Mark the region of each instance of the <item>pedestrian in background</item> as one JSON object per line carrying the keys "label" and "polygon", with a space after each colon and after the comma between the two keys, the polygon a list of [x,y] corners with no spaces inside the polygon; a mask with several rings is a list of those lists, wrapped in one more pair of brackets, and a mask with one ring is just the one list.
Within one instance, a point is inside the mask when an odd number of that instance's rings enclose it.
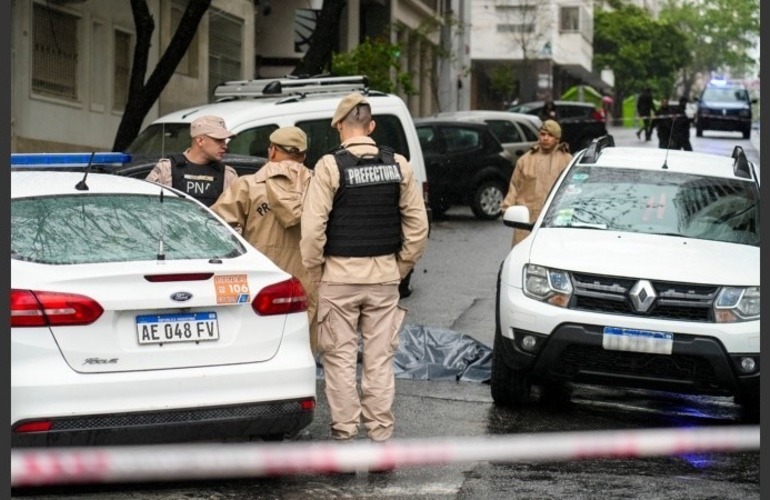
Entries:
{"label": "pedestrian in background", "polygon": [[637,138],[641,139],[641,134],[644,133],[645,141],[650,141],[651,139],[653,129],[652,124],[652,118],[656,111],[651,90],[649,87],[643,90],[638,97],[636,105],[637,114],[640,118],[642,122],[642,126],[636,131]]}
{"label": "pedestrian in background", "polygon": [[[409,162],[390,148],[379,146],[368,136],[376,129],[370,105],[361,93],[352,93],[342,99],[330,123],[339,132],[341,147],[323,157],[316,163],[303,208],[301,246],[302,258],[312,280],[318,282],[318,324],[319,347],[324,370],[325,392],[330,407],[331,437],[335,440],[348,441],[357,438],[362,418],[368,438],[374,442],[385,441],[393,435],[395,420],[392,408],[395,395],[395,378],[393,359],[399,343],[399,332],[406,310],[399,306],[399,283],[413,268],[425,249],[428,232],[427,214],[420,187]],[[357,387],[358,332],[362,338],[362,367],[360,393]]]}
{"label": "pedestrian in background", "polygon": [[269,135],[268,162],[255,173],[237,178],[210,208],[229,224],[240,228],[245,239],[284,271],[298,278],[301,282],[308,298],[308,308],[310,336],[309,341],[313,357],[317,355],[317,332],[316,323],[317,295],[314,282],[310,279],[302,261],[300,250],[301,229],[300,224],[303,200],[313,172],[304,165],[307,148],[307,136],[299,127],[284,127],[276,130]]}
{"label": "pedestrian in background", "polygon": [[603,114],[605,118],[607,125],[612,125],[612,109],[614,102],[614,100],[610,94],[609,90],[603,91],[601,101]]}
{"label": "pedestrian in background", "polygon": [[540,114],[541,121],[551,120],[558,121],[559,117],[558,116],[557,109],[555,103],[549,99],[545,101],[545,102],[542,110]]}
{"label": "pedestrian in background", "polygon": [[676,111],[673,121],[673,134],[674,138],[672,142],[676,147],[676,149],[682,149],[686,151],[692,151],[693,149],[690,140],[690,134],[692,119],[688,116],[686,111],[688,100],[686,96],[681,96],[679,100],[679,105]]}
{"label": "pedestrian in background", "polygon": [[655,126],[659,144],[659,148],[664,149],[680,149],[676,141],[678,138],[674,136],[673,129],[674,116],[679,110],[675,107],[670,106],[668,97],[663,97],[654,119]]}
{"label": "pedestrian in background", "polygon": [[227,150],[227,140],[237,135],[226,129],[224,120],[217,116],[209,115],[194,119],[190,126],[191,146],[181,154],[173,154],[158,161],[146,178],[146,180],[169,186],[183,192],[210,207],[238,176],[236,171],[222,162],[223,157]]}
{"label": "pedestrian in background", "polygon": [[[510,182],[507,194],[501,204],[501,212],[514,205],[524,205],[528,207],[530,216],[530,222],[537,220],[546,198],[553,184],[572,158],[567,144],[561,142],[561,128],[555,120],[546,120],[540,128],[538,142],[526,153],[519,158],[514,169]],[[523,240],[530,232],[526,230],[516,229],[513,236],[512,247]]]}

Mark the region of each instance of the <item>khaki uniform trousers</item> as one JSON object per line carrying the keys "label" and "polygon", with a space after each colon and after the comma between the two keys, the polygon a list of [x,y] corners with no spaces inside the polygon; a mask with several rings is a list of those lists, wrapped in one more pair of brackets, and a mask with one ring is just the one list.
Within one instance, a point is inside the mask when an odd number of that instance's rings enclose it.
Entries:
{"label": "khaki uniform trousers", "polygon": [[[325,374],[325,392],[330,409],[331,423],[331,434],[333,439],[354,439],[357,435],[362,417],[368,437],[374,441],[384,441],[392,436],[395,420],[392,410],[395,394],[395,379],[393,360],[399,341],[398,333],[407,310],[399,306],[398,282],[378,284],[348,284],[321,282],[318,291],[318,322],[319,347]],[[357,387],[358,331],[362,337],[363,348],[360,396]]]}

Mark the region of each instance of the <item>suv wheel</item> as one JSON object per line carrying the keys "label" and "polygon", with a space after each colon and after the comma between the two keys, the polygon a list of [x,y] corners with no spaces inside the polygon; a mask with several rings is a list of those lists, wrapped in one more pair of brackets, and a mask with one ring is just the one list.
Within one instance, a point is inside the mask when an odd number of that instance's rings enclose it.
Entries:
{"label": "suv wheel", "polygon": [[505,407],[517,407],[528,400],[531,392],[531,377],[529,372],[524,370],[517,370],[509,368],[503,358],[503,340],[498,328],[495,337],[493,349],[493,354],[490,385],[492,398],[495,404]]}
{"label": "suv wheel", "polygon": [[471,208],[475,216],[480,219],[491,220],[495,219],[500,216],[500,206],[505,194],[504,187],[497,181],[485,181],[480,184],[474,193]]}
{"label": "suv wheel", "polygon": [[749,125],[745,127],[742,132],[743,134],[743,138],[745,139],[749,139],[751,134],[751,125]]}
{"label": "suv wheel", "polygon": [[495,404],[505,407],[515,407],[528,400],[531,392],[531,377],[528,371],[510,369],[504,359],[504,348],[500,324],[499,306],[500,302],[500,287],[503,264],[501,264],[497,278],[495,312],[496,321],[490,382],[491,390],[491,395]]}

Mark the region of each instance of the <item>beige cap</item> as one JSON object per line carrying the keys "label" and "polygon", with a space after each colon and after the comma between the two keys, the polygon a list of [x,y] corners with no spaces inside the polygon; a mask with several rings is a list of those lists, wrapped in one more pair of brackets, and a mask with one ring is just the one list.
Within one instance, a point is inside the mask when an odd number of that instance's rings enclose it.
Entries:
{"label": "beige cap", "polygon": [[540,129],[541,131],[543,130],[547,132],[555,138],[560,139],[562,131],[560,125],[556,121],[548,119],[543,123]]}
{"label": "beige cap", "polygon": [[190,128],[190,133],[191,137],[196,137],[200,135],[205,135],[217,139],[227,139],[235,136],[236,134],[228,130],[227,129],[224,121],[221,117],[210,115],[197,118],[192,122]]}
{"label": "beige cap", "polygon": [[363,95],[357,92],[354,92],[344,97],[339,104],[334,114],[330,126],[335,127],[338,122],[342,120],[359,104],[368,104],[368,102]]}
{"label": "beige cap", "polygon": [[297,127],[293,126],[289,126],[276,129],[269,137],[270,142],[279,146],[291,153],[299,153],[307,151],[307,137],[304,131]]}

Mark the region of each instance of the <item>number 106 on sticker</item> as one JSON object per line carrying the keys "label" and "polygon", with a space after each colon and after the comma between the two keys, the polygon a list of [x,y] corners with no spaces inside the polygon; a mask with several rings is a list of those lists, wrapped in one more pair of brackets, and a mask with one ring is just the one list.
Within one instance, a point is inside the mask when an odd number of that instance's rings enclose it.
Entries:
{"label": "number 106 on sticker", "polygon": [[246,303],[250,302],[250,293],[247,276],[248,275],[242,274],[234,275],[215,276],[216,295],[218,304],[231,304]]}

